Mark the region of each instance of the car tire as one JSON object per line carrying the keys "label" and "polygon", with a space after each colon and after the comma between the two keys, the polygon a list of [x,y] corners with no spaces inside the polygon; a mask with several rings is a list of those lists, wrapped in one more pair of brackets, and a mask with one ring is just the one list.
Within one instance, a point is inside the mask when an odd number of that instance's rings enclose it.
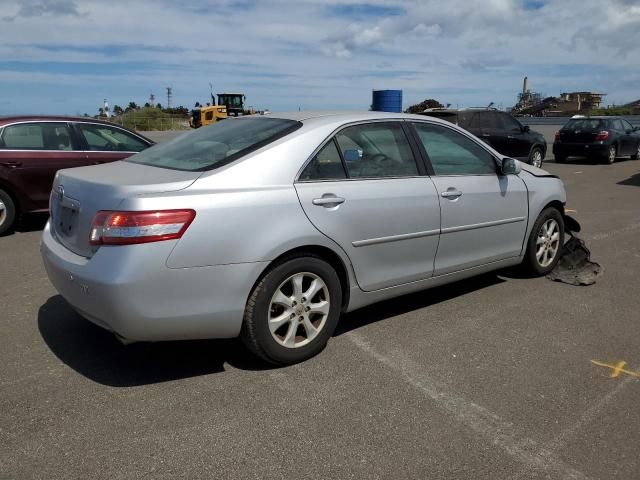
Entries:
{"label": "car tire", "polygon": [[631,159],[636,160],[640,159],[640,142],[639,142],[636,147],[636,153],[631,156]]}
{"label": "car tire", "polygon": [[5,191],[0,189],[0,236],[10,233],[13,229],[16,218],[16,208],[13,199]]}
{"label": "car tire", "polygon": [[300,362],[312,357],[322,351],[335,330],[341,312],[342,300],[342,290],[339,278],[333,267],[319,257],[312,255],[302,255],[287,258],[267,271],[253,289],[246,305],[241,333],[241,340],[250,351],[262,359],[274,365],[288,365]]}
{"label": "car tire", "polygon": [[554,158],[555,162],[561,164],[561,163],[565,163],[567,157],[560,155],[555,155]]}
{"label": "car tire", "polygon": [[531,151],[529,156],[528,163],[536,167],[541,168],[543,163],[544,157],[542,149],[538,147],[534,147]]}
{"label": "car tire", "polygon": [[606,155],[604,159],[605,163],[609,164],[613,164],[615,161],[617,154],[617,149],[615,145],[611,145],[607,150],[607,151]]}
{"label": "car tire", "polygon": [[564,244],[564,223],[562,214],[557,208],[549,207],[542,211],[538,217],[534,225],[527,243],[527,248],[523,262],[523,266],[532,274],[536,276],[543,276],[550,272],[556,265],[560,257],[561,251]]}

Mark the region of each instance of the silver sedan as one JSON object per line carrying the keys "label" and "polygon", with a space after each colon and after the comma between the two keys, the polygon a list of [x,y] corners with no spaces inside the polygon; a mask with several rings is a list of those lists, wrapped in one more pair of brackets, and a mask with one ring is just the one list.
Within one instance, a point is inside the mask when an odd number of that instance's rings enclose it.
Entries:
{"label": "silver sedan", "polygon": [[85,318],[111,331],[125,342],[241,337],[250,350],[271,363],[288,364],[301,361],[321,351],[333,333],[341,314],[379,301],[520,263],[535,274],[544,275],[556,265],[563,242],[565,191],[560,179],[539,169],[502,156],[469,133],[449,123],[423,116],[372,112],[368,113],[301,113],[240,117],[213,124],[116,163],[58,171],[51,196],[51,218],[43,233],[42,254],[49,277],[62,296]]}

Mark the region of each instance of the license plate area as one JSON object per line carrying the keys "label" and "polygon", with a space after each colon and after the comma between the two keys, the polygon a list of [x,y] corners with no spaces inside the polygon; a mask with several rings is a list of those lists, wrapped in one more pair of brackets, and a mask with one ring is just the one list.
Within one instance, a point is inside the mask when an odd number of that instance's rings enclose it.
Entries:
{"label": "license plate area", "polygon": [[68,236],[72,235],[74,233],[74,229],[77,223],[78,214],[78,210],[71,207],[62,206],[57,210],[56,223],[56,230],[63,235]]}

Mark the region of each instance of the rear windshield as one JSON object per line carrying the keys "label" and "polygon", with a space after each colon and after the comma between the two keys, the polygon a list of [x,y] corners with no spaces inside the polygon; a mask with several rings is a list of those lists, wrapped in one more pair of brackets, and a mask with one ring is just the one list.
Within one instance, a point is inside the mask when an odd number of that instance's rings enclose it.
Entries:
{"label": "rear windshield", "polygon": [[226,119],[181,136],[169,142],[160,144],[130,157],[125,161],[141,164],[172,169],[188,171],[203,171],[217,168],[260,148],[298,129],[302,124],[297,121],[259,116],[239,118]]}
{"label": "rear windshield", "polygon": [[568,122],[563,128],[567,129],[576,130],[597,130],[602,129],[607,127],[604,121],[600,119],[573,119]]}

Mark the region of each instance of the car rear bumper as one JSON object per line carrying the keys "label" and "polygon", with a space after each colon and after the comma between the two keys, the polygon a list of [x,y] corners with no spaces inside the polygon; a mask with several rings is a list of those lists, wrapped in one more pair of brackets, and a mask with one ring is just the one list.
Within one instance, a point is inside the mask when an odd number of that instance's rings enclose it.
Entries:
{"label": "car rear bumper", "polygon": [[239,335],[246,301],[254,283],[267,264],[263,262],[175,269],[166,267],[166,260],[175,243],[170,241],[139,245],[103,247],[90,259],[75,254],[64,247],[53,237],[48,223],[43,232],[41,251],[45,267],[50,280],[58,292],[85,318],[129,341],[151,341],[212,338],[231,338]]}
{"label": "car rear bumper", "polygon": [[591,156],[602,156],[606,155],[609,145],[598,142],[599,143],[582,143],[578,144],[564,143],[554,143],[553,148],[553,154],[563,156],[582,156],[586,157]]}

